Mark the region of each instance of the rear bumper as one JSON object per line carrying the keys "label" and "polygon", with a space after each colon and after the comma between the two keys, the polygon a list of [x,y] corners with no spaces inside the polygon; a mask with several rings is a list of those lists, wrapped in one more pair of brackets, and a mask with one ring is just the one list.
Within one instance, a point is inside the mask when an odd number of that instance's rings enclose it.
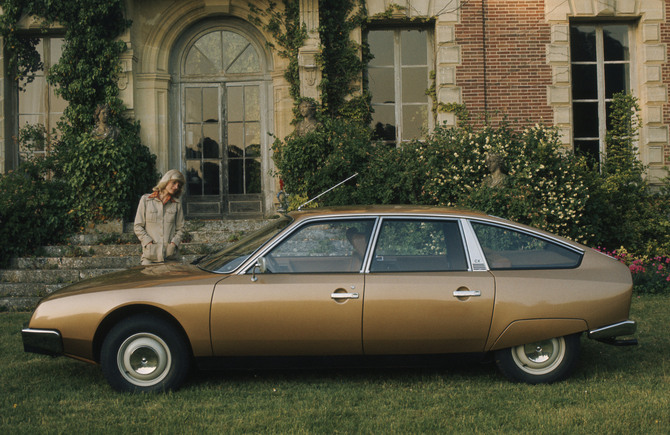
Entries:
{"label": "rear bumper", "polygon": [[34,353],[55,356],[59,356],[63,354],[63,344],[61,334],[55,330],[46,330],[26,328],[22,330],[22,339],[24,347],[24,351]]}
{"label": "rear bumper", "polygon": [[626,336],[634,334],[637,328],[636,322],[631,320],[628,320],[616,323],[592,330],[588,331],[588,337],[608,344],[624,346],[627,345],[636,345],[638,340],[633,338],[629,339],[616,339],[620,336]]}

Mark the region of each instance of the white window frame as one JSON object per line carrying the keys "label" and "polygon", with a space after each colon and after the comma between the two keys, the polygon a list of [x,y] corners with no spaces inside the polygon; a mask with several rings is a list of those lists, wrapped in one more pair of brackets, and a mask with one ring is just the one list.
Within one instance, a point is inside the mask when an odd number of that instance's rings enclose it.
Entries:
{"label": "white window frame", "polygon": [[[19,87],[28,89],[32,86],[38,86],[35,81],[28,83],[24,80],[14,85],[15,100],[16,134],[30,122],[21,122],[21,117],[30,117],[44,115],[45,141],[45,150],[31,150],[31,156],[44,156],[50,153],[50,143],[56,138],[52,136],[52,132],[57,129],[57,125],[52,125],[51,120],[51,115],[63,115],[63,112],[57,112],[52,110],[53,103],[51,100],[55,87],[46,81],[47,70],[58,61],[51,60],[51,42],[54,40],[64,40],[63,35],[47,35],[38,37],[42,45],[42,50],[40,54],[43,65],[43,69],[35,73],[35,77],[44,78],[44,88],[43,93],[45,113],[36,113],[33,108],[22,108],[20,104],[20,93],[27,91],[19,89]],[[20,149],[19,155],[28,151]]]}
{"label": "white window frame", "polygon": [[[381,27],[368,29],[368,34],[377,31],[394,31],[394,87],[395,103],[377,103],[371,102],[372,109],[376,106],[394,106],[394,111],[396,123],[395,126],[396,133],[395,142],[389,141],[384,141],[390,144],[395,143],[396,146],[400,146],[404,142],[408,142],[418,138],[406,138],[403,131],[403,106],[415,105],[419,106],[425,103],[403,103],[402,90],[402,81],[401,32],[406,31],[418,30],[426,32],[427,56],[426,62],[427,74],[426,80],[427,88],[431,86],[431,72],[435,70],[434,62],[433,34],[431,29],[420,27]],[[434,122],[432,114],[433,104],[430,96],[426,95],[428,131],[434,130]],[[390,68],[387,66],[368,66],[368,69],[377,69]],[[420,65],[411,65],[414,66],[422,66]]]}
{"label": "white window frame", "polygon": [[[575,99],[571,97],[571,108],[574,108],[574,102],[598,102],[598,137],[575,137],[574,132],[574,109],[571,112],[571,124],[573,127],[573,135],[572,142],[573,150],[575,150],[575,142],[579,140],[594,140],[598,139],[599,145],[600,161],[606,154],[607,110],[606,112],[607,103],[611,102],[612,98],[606,98],[605,69],[605,65],[614,64],[629,64],[629,77],[628,90],[631,94],[636,95],[636,75],[635,24],[627,21],[587,22],[576,21],[570,23],[570,28],[574,25],[587,25],[595,27],[596,43],[596,59],[595,63],[597,72],[597,99]],[[604,56],[604,45],[603,28],[611,25],[626,25],[628,28],[628,40],[629,60],[609,61],[605,61]],[[570,63],[571,71],[573,65],[593,65],[594,61],[572,61],[572,58]]]}

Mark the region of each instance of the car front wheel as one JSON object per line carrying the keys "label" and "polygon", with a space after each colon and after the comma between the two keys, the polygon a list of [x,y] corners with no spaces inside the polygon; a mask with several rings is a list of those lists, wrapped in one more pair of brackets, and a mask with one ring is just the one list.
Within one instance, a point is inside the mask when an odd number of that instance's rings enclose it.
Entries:
{"label": "car front wheel", "polygon": [[578,362],[580,350],[580,334],[572,335],[545,340],[496,351],[495,356],[496,363],[501,372],[514,381],[532,384],[551,383],[565,379],[571,374]]}
{"label": "car front wheel", "polygon": [[182,333],[170,323],[159,317],[148,315],[137,315],[124,320],[113,327],[103,342],[101,353],[101,364],[103,373],[111,386],[118,391],[149,392],[175,390],[181,385],[188,373],[190,366],[190,352]]}

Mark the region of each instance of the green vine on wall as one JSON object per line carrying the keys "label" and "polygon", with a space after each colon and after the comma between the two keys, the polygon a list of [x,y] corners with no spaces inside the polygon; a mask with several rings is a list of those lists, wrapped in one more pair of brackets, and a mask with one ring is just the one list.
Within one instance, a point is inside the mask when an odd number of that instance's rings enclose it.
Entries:
{"label": "green vine on wall", "polygon": [[[324,116],[344,116],[365,122],[370,121],[370,108],[368,95],[364,94],[352,97],[359,88],[363,73],[369,57],[366,47],[352,40],[350,33],[364,25],[367,17],[364,0],[319,0],[319,9],[321,52],[317,59],[322,72],[322,79],[319,85],[322,100],[320,110]],[[300,94],[299,62],[298,57],[300,48],[304,46],[308,36],[306,26],[300,19],[299,0],[282,0],[283,7],[279,7],[278,2],[270,1],[267,8],[263,10],[249,2],[249,20],[272,35],[274,41],[267,44],[278,51],[278,55],[288,60],[289,64],[284,76],[290,85],[290,94],[296,104],[295,116],[300,117],[296,107],[304,99]]]}
{"label": "green vine on wall", "polygon": [[367,93],[356,95],[361,86],[367,64],[371,58],[367,45],[358,43],[351,38],[352,32],[363,27],[367,21],[367,12],[364,0],[319,0],[320,21],[319,32],[322,48],[318,61],[322,68],[322,78],[319,88],[321,92],[324,112],[330,116],[343,116],[366,124],[371,121],[371,113],[370,98]]}
{"label": "green vine on wall", "polygon": [[[131,25],[123,16],[124,0],[72,0],[55,2],[46,0],[1,0],[3,14],[0,18],[0,33],[3,37],[10,72],[18,83],[29,83],[43,65],[35,48],[40,36],[54,31],[56,22],[63,28],[65,43],[60,61],[47,72],[47,81],[55,87],[55,92],[69,103],[64,115],[68,122],[61,127],[80,130],[91,124],[96,105],[105,102],[110,105],[113,114],[120,111],[122,105],[118,97],[119,56],[126,50],[125,42],[115,39]],[[16,27],[19,21],[24,16],[37,16],[41,21],[39,34],[29,33]]]}
{"label": "green vine on wall", "polygon": [[[119,96],[120,55],[126,50],[126,43],[118,38],[130,27],[131,22],[124,17],[125,0],[0,0],[4,14],[0,18],[0,30],[11,75],[19,86],[28,84],[44,66],[36,49],[40,37],[48,35],[64,37],[63,51],[58,62],[45,71],[47,81],[68,104],[58,125],[60,136],[52,147],[52,155],[43,161],[26,161],[24,166],[37,165],[39,176],[36,181],[45,182],[45,174],[51,174],[71,186],[73,190],[61,193],[71,208],[71,214],[78,223],[109,218],[130,217],[140,195],[156,181],[155,158],[139,139],[139,124],[123,117],[124,105]],[[92,138],[90,132],[95,124],[94,114],[97,106],[104,104],[110,108],[107,122],[119,132],[115,139],[99,140]],[[23,18],[38,19],[41,27],[36,30],[20,29],[18,25]]]}
{"label": "green vine on wall", "polygon": [[[289,64],[284,75],[289,84],[291,97],[297,102],[300,98],[299,59],[298,61],[299,50],[304,44],[307,38],[307,30],[305,24],[300,22],[299,0],[283,0],[283,8],[279,9],[276,2],[270,0],[267,9],[262,10],[253,4],[248,4],[250,9],[249,20],[269,33],[273,36],[275,43],[268,42],[269,47],[277,49],[279,56],[288,60]],[[267,23],[263,23],[260,17],[267,17]]]}

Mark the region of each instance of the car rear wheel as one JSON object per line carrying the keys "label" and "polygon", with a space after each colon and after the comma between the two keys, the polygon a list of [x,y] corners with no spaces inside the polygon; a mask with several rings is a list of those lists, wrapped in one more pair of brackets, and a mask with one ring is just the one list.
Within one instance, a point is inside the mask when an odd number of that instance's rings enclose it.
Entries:
{"label": "car rear wheel", "polygon": [[101,364],[103,373],[111,386],[118,391],[149,392],[173,390],[177,389],[187,376],[190,366],[190,352],[182,333],[170,323],[157,316],[147,315],[137,315],[124,320],[113,327],[103,342],[101,353]]}
{"label": "car rear wheel", "polygon": [[513,381],[535,384],[556,382],[565,379],[572,373],[579,359],[580,347],[580,334],[575,334],[527,344],[500,350],[495,353],[496,364],[503,374]]}

